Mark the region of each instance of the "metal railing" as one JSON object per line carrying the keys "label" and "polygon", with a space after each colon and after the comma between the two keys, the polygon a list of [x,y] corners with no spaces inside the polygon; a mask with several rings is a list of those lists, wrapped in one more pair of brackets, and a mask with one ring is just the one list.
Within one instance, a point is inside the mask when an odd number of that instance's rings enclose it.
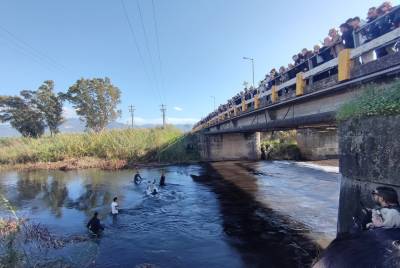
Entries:
{"label": "metal railing", "polygon": [[364,25],[358,29],[354,31],[353,35],[354,39],[355,47],[357,47],[378,37],[392,30],[396,27],[395,23],[396,23],[395,19],[400,19],[400,5],[392,8],[392,10],[386,14],[378,17],[372,21]]}
{"label": "metal railing", "polygon": [[[359,45],[355,48],[350,50],[350,59],[356,59],[368,52],[395,42],[400,39],[400,28],[395,28],[388,32],[387,32],[368,42]],[[216,113],[216,115],[211,117],[207,122],[196,126],[196,128],[201,128],[205,125],[207,127],[221,122],[220,118],[225,118],[222,121],[228,120],[232,118],[232,114],[238,115],[239,110],[241,114],[245,113],[247,111],[242,111],[242,106],[249,107],[254,107],[255,100],[253,95],[251,98],[247,100],[243,98],[240,104],[235,104],[235,102],[226,110],[222,112]],[[338,67],[338,59],[337,57],[320,64],[315,67],[311,66],[307,72],[303,72],[302,77],[305,80],[310,79],[319,74],[324,73],[334,68]],[[270,87],[266,88],[266,90],[262,90],[263,85],[256,89],[258,92],[258,97],[261,103],[265,102],[267,104],[262,106],[264,107],[275,104],[271,102],[272,88]],[[296,86],[296,77],[280,83],[275,83],[275,90],[277,92],[290,87]],[[358,32],[360,32],[367,27],[378,20],[383,18],[386,16],[393,16],[393,14],[400,14],[400,7],[396,7],[396,8],[384,16],[375,20],[369,24],[363,26]],[[313,57],[310,57],[307,61],[311,61]],[[278,97],[277,103],[282,99]],[[321,54],[320,53],[314,56],[315,57]],[[280,78],[278,76],[274,79]]]}

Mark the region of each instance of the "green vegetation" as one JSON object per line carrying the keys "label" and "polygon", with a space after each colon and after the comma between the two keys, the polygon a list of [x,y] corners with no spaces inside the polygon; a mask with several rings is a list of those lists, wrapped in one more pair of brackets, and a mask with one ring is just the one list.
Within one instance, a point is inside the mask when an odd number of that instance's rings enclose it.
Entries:
{"label": "green vegetation", "polygon": [[373,84],[368,85],[365,91],[357,98],[352,101],[343,105],[338,112],[337,117],[337,121],[344,121],[348,119],[357,118],[364,118],[366,117],[383,115],[385,116],[396,115],[400,114],[400,80],[396,80],[395,82],[388,84],[379,85]]}
{"label": "green vegetation", "polygon": [[265,159],[270,160],[301,160],[301,154],[296,142],[296,131],[279,131],[270,134],[269,137],[265,137],[261,143],[261,149],[264,154]]}
{"label": "green vegetation", "polygon": [[107,160],[123,160],[129,163],[156,161],[173,162],[197,160],[197,153],[190,149],[190,145],[188,141],[188,136],[184,136],[181,131],[173,127],[168,126],[166,129],[157,128],[149,129],[133,129],[104,131],[97,133],[69,134],[59,134],[55,136],[47,136],[35,139],[25,137],[0,139],[0,164],[7,165],[42,162],[50,162],[61,161],[73,158],[78,159],[90,157]]}
{"label": "green vegetation", "polygon": [[82,79],[82,78],[69,88],[66,94],[62,94],[65,99],[72,103],[77,113],[86,123],[86,128],[99,132],[103,130],[107,125],[109,123],[119,117],[120,113],[117,109],[117,106],[120,102],[120,90],[112,84],[109,78]]}
{"label": "green vegetation", "polygon": [[24,90],[20,91],[20,96],[0,96],[0,122],[10,122],[11,126],[21,133],[25,137],[32,137],[37,138],[43,135],[47,126],[51,135],[59,133],[58,127],[63,121],[62,113],[63,109],[63,102],[66,100],[72,104],[76,112],[85,123],[88,130],[99,132],[103,130],[106,126],[120,115],[120,111],[117,110],[117,106],[120,102],[120,90],[112,84],[109,78],[82,79],[73,84],[66,93],[61,93],[55,94],[54,89],[54,82],[50,80],[45,81],[36,91]]}

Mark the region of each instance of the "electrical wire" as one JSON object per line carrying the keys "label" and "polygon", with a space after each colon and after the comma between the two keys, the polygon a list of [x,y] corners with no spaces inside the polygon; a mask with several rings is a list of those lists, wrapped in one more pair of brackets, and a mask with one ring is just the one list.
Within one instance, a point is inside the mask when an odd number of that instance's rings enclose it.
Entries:
{"label": "electrical wire", "polygon": [[149,61],[153,74],[156,84],[156,90],[157,90],[161,100],[163,99],[162,96],[162,95],[159,90],[159,83],[152,59],[152,56],[150,50],[148,38],[145,25],[144,26],[144,21],[141,8],[140,5],[139,0],[136,0],[136,3],[138,11],[142,29],[144,37],[145,42],[145,46],[149,57]]}
{"label": "electrical wire", "polygon": [[[150,76],[147,70],[143,55],[142,55],[136,35],[134,29],[130,20],[124,0],[120,0],[123,10],[124,15],[126,20],[132,37],[138,54],[141,62],[143,66],[143,69],[145,73],[148,80],[151,81]],[[155,88],[151,87],[155,94],[156,95],[157,95],[157,90],[156,92]],[[161,97],[159,93],[158,94],[159,99],[160,97],[160,101],[161,101]]]}
{"label": "electrical wire", "polygon": [[156,38],[156,45],[158,57],[159,66],[161,85],[161,90],[163,91],[166,89],[164,88],[165,84],[163,72],[161,56],[160,50],[158,29],[158,25],[154,0],[151,0],[152,6],[153,16],[154,26]]}
{"label": "electrical wire", "polygon": [[32,55],[30,56],[40,60],[56,69],[62,70],[66,70],[67,68],[63,65],[58,62],[54,59],[30,45],[30,44],[14,34],[10,31],[4,27],[0,25],[0,30],[1,30],[7,34],[10,38],[9,40],[26,53]]}

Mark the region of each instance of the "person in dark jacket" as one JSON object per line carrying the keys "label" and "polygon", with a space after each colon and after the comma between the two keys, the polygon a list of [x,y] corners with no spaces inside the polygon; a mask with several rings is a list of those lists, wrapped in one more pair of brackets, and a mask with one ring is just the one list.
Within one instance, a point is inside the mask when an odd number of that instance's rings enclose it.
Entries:
{"label": "person in dark jacket", "polygon": [[104,230],[104,227],[100,224],[100,220],[98,218],[98,212],[95,212],[94,215],[87,224],[87,229],[88,227],[90,231],[97,235],[103,230]]}
{"label": "person in dark jacket", "polygon": [[165,186],[166,185],[165,182],[165,178],[166,180],[165,176],[164,171],[163,171],[160,178],[159,186]]}
{"label": "person in dark jacket", "polygon": [[340,25],[340,30],[342,34],[342,41],[345,49],[346,48],[354,48],[354,44],[353,31],[352,27],[347,23],[344,23]]}

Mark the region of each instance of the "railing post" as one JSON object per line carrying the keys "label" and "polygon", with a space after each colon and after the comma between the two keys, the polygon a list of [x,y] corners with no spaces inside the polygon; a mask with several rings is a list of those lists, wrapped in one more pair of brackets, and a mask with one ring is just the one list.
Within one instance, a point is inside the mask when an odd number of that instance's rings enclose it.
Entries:
{"label": "railing post", "polygon": [[273,85],[271,89],[271,99],[272,103],[274,103],[278,100],[277,91],[277,86],[275,85]]}
{"label": "railing post", "polygon": [[350,79],[351,64],[350,51],[352,50],[348,49],[343,49],[345,50],[340,51],[338,58],[338,82]]}
{"label": "railing post", "polygon": [[296,96],[300,96],[304,94],[304,89],[306,84],[304,79],[303,78],[303,72],[300,72],[296,74]]}
{"label": "railing post", "polygon": [[[308,60],[308,65],[309,69],[307,70],[310,70],[314,68],[312,60],[315,56],[315,61],[317,61],[318,54],[316,55],[315,55],[309,59]],[[309,85],[312,85],[313,83],[313,76],[309,77]]]}
{"label": "railing post", "polygon": [[259,94],[258,94],[254,96],[254,109],[258,109],[260,106]]}
{"label": "railing post", "polygon": [[242,112],[246,112],[247,110],[247,106],[245,98],[243,98],[242,101]]}

